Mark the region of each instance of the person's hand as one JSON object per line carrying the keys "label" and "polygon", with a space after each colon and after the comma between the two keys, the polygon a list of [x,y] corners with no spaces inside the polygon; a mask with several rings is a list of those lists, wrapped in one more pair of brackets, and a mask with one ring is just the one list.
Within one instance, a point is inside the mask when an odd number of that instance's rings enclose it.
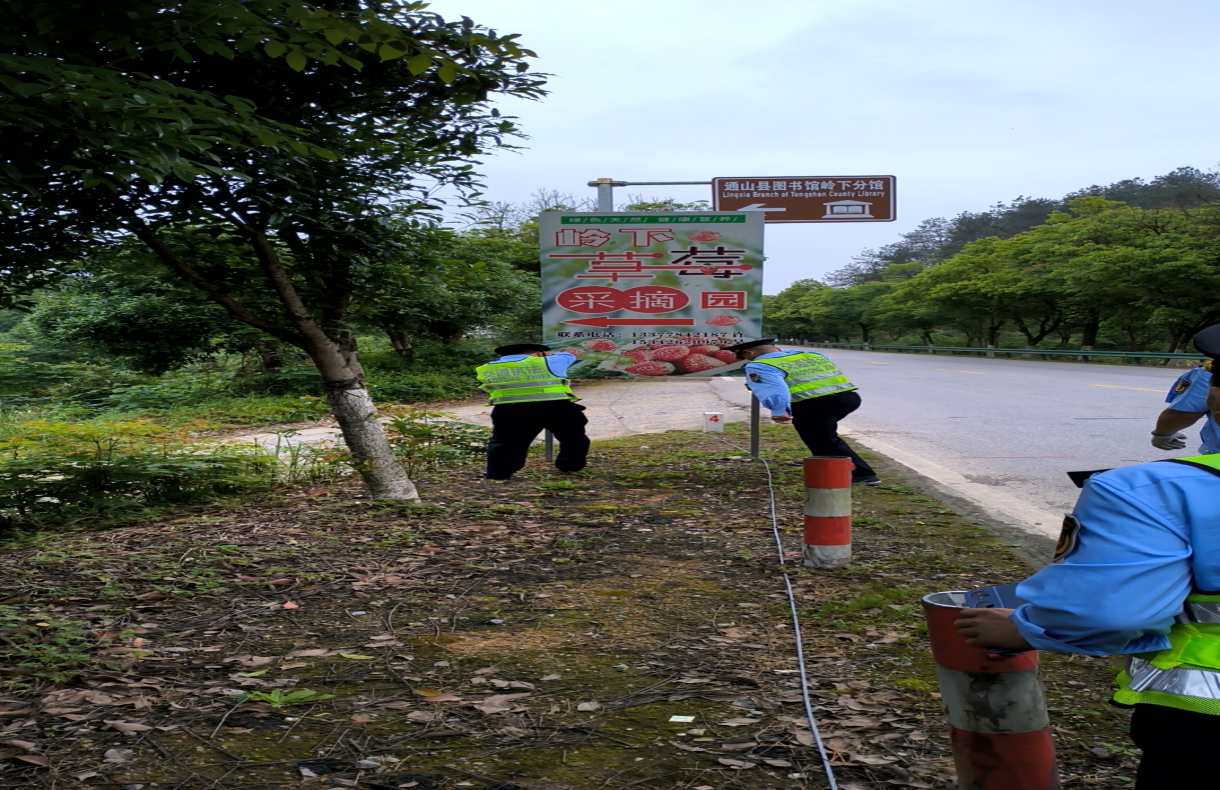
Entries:
{"label": "person's hand", "polygon": [[1171,435],[1162,435],[1152,434],[1151,439],[1151,444],[1155,447],[1162,450],[1177,450],[1185,447],[1187,438],[1185,434],[1179,432]]}
{"label": "person's hand", "polygon": [[786,412],[784,415],[776,416],[772,416],[772,420],[777,423],[784,424],[790,423],[792,420],[792,416],[790,412]]}
{"label": "person's hand", "polygon": [[966,644],[971,647],[1017,650],[1029,650],[1034,649],[1021,635],[1009,615],[1015,610],[1000,608],[980,608],[960,610],[959,618],[954,624],[958,631],[959,635],[967,639]]}

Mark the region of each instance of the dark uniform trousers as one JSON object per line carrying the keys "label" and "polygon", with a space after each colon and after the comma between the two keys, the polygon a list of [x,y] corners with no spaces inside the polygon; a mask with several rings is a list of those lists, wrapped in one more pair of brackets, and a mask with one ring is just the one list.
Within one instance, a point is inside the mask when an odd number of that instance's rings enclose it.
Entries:
{"label": "dark uniform trousers", "polygon": [[1220,787],[1220,773],[1210,759],[1212,750],[1220,743],[1220,716],[1149,704],[1136,704],[1131,721],[1131,735],[1135,745],[1143,751],[1136,779],[1136,790],[1201,790]]}
{"label": "dark uniform trousers", "polygon": [[855,390],[851,390],[793,402],[790,408],[793,418],[793,426],[813,456],[845,456],[851,458],[855,465],[852,475],[853,480],[868,478],[875,475],[874,470],[837,434],[838,422],[861,406],[861,398]]}
{"label": "dark uniform trousers", "polygon": [[552,432],[559,444],[559,452],[555,460],[555,467],[564,472],[576,472],[584,469],[590,442],[584,430],[589,420],[583,413],[586,408],[570,400],[559,400],[496,405],[491,412],[493,431],[488,447],[486,478],[505,480],[525,466],[529,446],[544,429]]}

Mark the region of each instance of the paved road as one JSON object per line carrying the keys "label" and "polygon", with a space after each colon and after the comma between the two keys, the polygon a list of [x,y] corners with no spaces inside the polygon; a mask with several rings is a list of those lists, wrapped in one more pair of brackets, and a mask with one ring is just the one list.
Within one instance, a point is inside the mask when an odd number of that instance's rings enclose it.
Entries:
{"label": "paved road", "polygon": [[[841,430],[852,439],[884,454],[981,506],[993,516],[1045,537],[1057,535],[1062,516],[1078,495],[1065,471],[1100,469],[1196,453],[1198,429],[1187,431],[1193,441],[1185,450],[1170,454],[1152,448],[1147,440],[1165,393],[1182,369],[833,350],[830,354],[860,389],[865,405],[841,424]],[[747,420],[749,396],[740,378],[611,381],[577,384],[590,420],[589,435],[595,439],[672,430],[701,430],[704,412],[721,412],[727,422]],[[488,407],[476,401],[447,407],[459,420],[489,425]],[[330,426],[304,427],[292,442],[332,442],[337,431]],[[283,440],[270,433],[239,438],[272,445]]]}
{"label": "paved road", "polygon": [[1051,515],[1055,522],[1047,530],[1057,530],[1059,515],[1070,508],[1078,492],[1065,475],[1065,471],[1099,469],[1197,453],[1198,428],[1187,431],[1192,441],[1183,452],[1165,453],[1150,446],[1148,439],[1156,415],[1164,408],[1164,394],[1182,369],[833,350],[828,353],[860,388],[865,405],[842,424],[846,432],[858,435],[862,442],[917,468],[919,463],[963,478],[979,490],[985,489]]}

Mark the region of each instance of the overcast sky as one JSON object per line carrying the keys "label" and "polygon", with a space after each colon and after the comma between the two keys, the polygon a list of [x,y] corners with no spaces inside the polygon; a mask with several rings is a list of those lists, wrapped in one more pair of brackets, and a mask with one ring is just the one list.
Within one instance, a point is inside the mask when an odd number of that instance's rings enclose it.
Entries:
{"label": "overcast sky", "polygon": [[[486,157],[487,198],[522,202],[540,188],[593,197],[587,182],[600,176],[629,181],[702,181],[717,176],[895,175],[899,184],[896,222],[768,225],[765,291],[774,294],[799,278],[821,278],[866,248],[883,246],[927,218],[977,210],[1021,196],[1057,198],[1078,188],[1134,177],[1151,178],[1183,165],[1209,170],[1220,164],[1220,105],[1216,100],[1216,36],[1220,26],[1220,4],[1213,0],[1016,0],[585,0],[436,0],[430,9],[447,17],[467,16],[502,33],[519,33],[521,43],[538,53],[537,69],[552,74],[549,96],[540,102],[504,101],[502,109],[520,118],[527,150]],[[690,186],[620,190],[687,200],[710,198],[710,187]]]}

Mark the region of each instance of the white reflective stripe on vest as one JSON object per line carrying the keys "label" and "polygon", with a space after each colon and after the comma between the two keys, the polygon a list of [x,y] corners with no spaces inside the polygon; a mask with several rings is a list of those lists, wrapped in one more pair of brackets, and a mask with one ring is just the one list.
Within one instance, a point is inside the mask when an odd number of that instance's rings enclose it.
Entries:
{"label": "white reflective stripe on vest", "polygon": [[1220,602],[1187,602],[1183,612],[1175,618],[1177,622],[1190,622],[1214,624],[1220,624]]}
{"label": "white reflective stripe on vest", "polygon": [[796,401],[844,390],[852,390],[857,389],[852,385],[848,383],[847,384],[837,385],[800,392],[792,395],[792,400]]}
{"label": "white reflective stripe on vest", "polygon": [[1166,670],[1154,666],[1147,660],[1133,657],[1128,673],[1132,678],[1126,688],[1136,692],[1152,691],[1175,695],[1205,699],[1220,699],[1220,672],[1178,667]]}
{"label": "white reflective stripe on vest", "polygon": [[565,379],[543,379],[528,382],[504,384],[496,383],[492,385],[497,390],[520,388],[534,388],[552,386],[558,386],[567,383]]}
{"label": "white reflective stripe on vest", "polygon": [[516,401],[531,401],[542,402],[546,400],[572,400],[572,398],[566,394],[562,393],[545,393],[547,394],[523,395],[501,397],[492,396],[492,403],[497,404]]}
{"label": "white reflective stripe on vest", "polygon": [[833,371],[813,376],[788,380],[789,385],[804,383],[832,377],[837,377],[845,375],[840,371],[836,370]]}

